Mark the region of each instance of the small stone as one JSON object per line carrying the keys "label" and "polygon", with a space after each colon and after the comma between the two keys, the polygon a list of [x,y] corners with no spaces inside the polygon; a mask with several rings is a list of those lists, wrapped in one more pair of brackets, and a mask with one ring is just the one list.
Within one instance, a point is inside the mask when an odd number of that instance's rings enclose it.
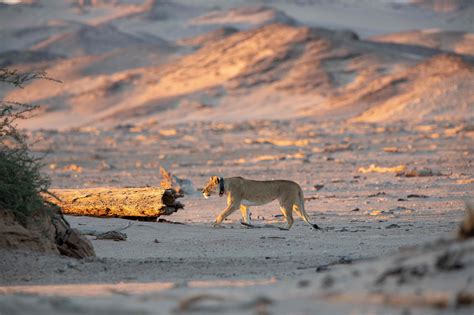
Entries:
{"label": "small stone", "polygon": [[317,192],[318,191],[320,190],[325,186],[321,184],[317,184],[313,186]]}
{"label": "small stone", "polygon": [[305,288],[311,285],[309,284],[311,283],[310,280],[307,280],[306,279],[298,281],[297,286],[300,288]]}
{"label": "small stone", "polygon": [[119,232],[115,231],[107,231],[109,232],[102,233],[96,236],[96,239],[110,240],[119,241],[124,241],[127,239],[127,235],[124,233]]}
{"label": "small stone", "polygon": [[334,278],[328,275],[322,279],[322,283],[321,284],[322,288],[327,289],[333,286],[335,281],[334,282]]}

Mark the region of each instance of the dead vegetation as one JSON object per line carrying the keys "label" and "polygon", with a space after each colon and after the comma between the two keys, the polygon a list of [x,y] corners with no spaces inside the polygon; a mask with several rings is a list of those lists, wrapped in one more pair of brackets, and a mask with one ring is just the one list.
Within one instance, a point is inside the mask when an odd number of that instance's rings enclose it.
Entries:
{"label": "dead vegetation", "polygon": [[[42,160],[31,153],[25,134],[17,129],[17,120],[23,119],[34,110],[35,106],[9,101],[0,100],[0,232],[0,248],[15,249],[25,249],[60,254],[76,258],[96,256],[92,245],[78,230],[72,228],[63,216],[60,209],[45,201],[41,194],[47,194],[50,182],[48,177],[41,172]],[[0,69],[0,81],[22,88],[29,81],[40,79],[45,79],[51,81],[57,81],[46,76],[45,72],[23,73],[14,70]]]}

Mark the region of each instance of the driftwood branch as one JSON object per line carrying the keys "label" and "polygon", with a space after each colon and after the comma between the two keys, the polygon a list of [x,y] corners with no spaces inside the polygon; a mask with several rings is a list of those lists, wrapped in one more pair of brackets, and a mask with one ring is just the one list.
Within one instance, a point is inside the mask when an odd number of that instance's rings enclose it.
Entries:
{"label": "driftwood branch", "polygon": [[148,187],[144,188],[104,188],[82,189],[61,189],[51,190],[52,195],[56,196],[58,199],[54,198],[50,195],[43,195],[50,202],[56,204],[62,208],[64,214],[103,217],[140,218],[156,218],[162,215],[169,215],[184,207],[177,199],[183,196],[172,189],[166,189],[159,187]]}

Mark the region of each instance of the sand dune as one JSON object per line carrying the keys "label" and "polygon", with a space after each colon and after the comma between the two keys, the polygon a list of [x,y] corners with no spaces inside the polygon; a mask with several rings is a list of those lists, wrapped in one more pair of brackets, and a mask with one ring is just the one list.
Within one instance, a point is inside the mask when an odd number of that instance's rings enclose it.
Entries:
{"label": "sand dune", "polygon": [[136,35],[127,34],[119,30],[114,26],[106,24],[94,26],[83,25],[77,30],[51,37],[32,46],[31,49],[38,51],[45,51],[53,53],[64,54],[71,56],[94,55],[100,54],[111,51],[115,49],[129,47],[142,47],[142,49],[150,49],[161,47],[168,45],[164,40],[155,37],[149,36],[147,38],[143,38]]}
{"label": "sand dune", "polygon": [[413,45],[418,45],[437,49],[449,52],[453,52],[466,55],[474,56],[474,33],[451,31],[444,31],[433,29],[426,30],[416,30],[390,34],[372,37],[371,40],[379,42],[393,43]]}
{"label": "sand dune", "polygon": [[12,67],[32,63],[39,63],[47,61],[53,61],[58,62],[59,60],[64,58],[64,56],[47,52],[41,51],[17,50],[11,50],[0,53],[0,67]]}
{"label": "sand dune", "polygon": [[192,25],[201,25],[205,24],[218,25],[228,25],[244,27],[259,26],[276,23],[291,25],[295,25],[297,22],[283,12],[273,8],[262,6],[252,6],[248,7],[243,7],[226,10],[216,10],[194,19],[189,23]]}
{"label": "sand dune", "polygon": [[454,12],[463,10],[469,8],[472,4],[472,2],[468,0],[411,0],[412,5],[413,4],[424,8],[428,8],[435,11],[440,12]]}
{"label": "sand dune", "polygon": [[394,91],[392,96],[380,100],[359,116],[353,119],[354,121],[375,122],[386,122],[396,120],[416,121],[429,120],[449,120],[470,119],[474,118],[473,112],[474,96],[474,65],[463,62],[460,58],[447,56],[436,56],[404,72],[398,73],[394,76],[390,86],[385,88]]}
{"label": "sand dune", "polygon": [[239,31],[235,28],[231,27],[222,27],[204,34],[193,37],[182,39],[177,42],[183,45],[197,46],[199,47],[214,41],[220,40]]}
{"label": "sand dune", "polygon": [[[152,119],[166,119],[170,121],[221,119],[247,119],[245,112],[251,111],[254,117],[268,118],[269,113],[279,112],[280,119],[308,116],[329,119],[354,118],[372,120],[367,118],[372,107],[381,109],[385,114],[381,119],[392,113],[391,119],[395,119],[403,106],[405,114],[399,119],[412,119],[410,103],[430,104],[423,110],[425,114],[439,112],[438,118],[442,117],[441,113],[458,112],[455,116],[460,117],[469,112],[469,83],[459,83],[470,77],[470,70],[458,72],[450,69],[471,69],[465,61],[462,67],[457,67],[446,57],[430,63],[429,71],[421,71],[424,60],[439,54],[438,50],[423,47],[380,43],[361,40],[352,32],[293,26],[278,24],[272,24],[245,31],[216,31],[181,42],[202,47],[179,58],[168,59],[167,55],[160,60],[155,58],[155,63],[134,61],[133,55],[143,56],[136,47],[123,49],[117,54],[104,54],[98,57],[84,57],[74,63],[78,72],[89,75],[75,80],[64,72],[66,61],[49,68],[50,75],[62,77],[67,75],[69,79],[58,87],[44,91],[41,82],[32,83],[27,90],[14,91],[8,97],[23,101],[47,104],[48,110],[41,116],[63,120],[59,112],[66,114],[69,109],[86,116],[79,123],[111,124]],[[95,40],[79,32],[67,35],[62,43],[74,51],[84,52]],[[447,99],[424,97],[424,92],[434,88],[433,76],[445,75],[453,85],[449,87],[440,87],[436,90]],[[449,102],[449,89],[467,95],[463,100]],[[115,40],[110,36],[110,41],[94,48],[90,53],[114,47]],[[98,30],[104,30],[120,37],[124,34],[113,28],[103,26]],[[68,42],[79,36],[77,48]],[[42,119],[40,115],[30,122],[37,124]],[[421,63],[414,72],[407,69]],[[144,42],[133,37],[140,45]],[[153,67],[139,68],[148,65]]]}
{"label": "sand dune", "polygon": [[25,25],[20,28],[5,28],[0,30],[0,37],[2,40],[2,44],[0,47],[0,52],[11,50],[21,50],[28,49],[33,46],[54,36],[67,32],[76,30],[80,28],[81,23],[59,20],[52,20],[43,24],[38,24],[30,26],[29,25]]}

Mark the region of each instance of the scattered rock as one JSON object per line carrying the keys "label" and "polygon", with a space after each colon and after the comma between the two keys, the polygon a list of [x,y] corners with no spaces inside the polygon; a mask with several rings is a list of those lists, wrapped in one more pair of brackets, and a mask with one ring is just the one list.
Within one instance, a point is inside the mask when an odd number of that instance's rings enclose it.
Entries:
{"label": "scattered rock", "polygon": [[320,190],[325,186],[321,184],[317,184],[313,186],[317,192],[318,191]]}
{"label": "scattered rock", "polygon": [[466,306],[473,305],[474,303],[474,293],[469,292],[466,290],[462,290],[456,294],[456,306]]}
{"label": "scattered rock", "polygon": [[262,239],[286,239],[285,237],[273,236],[269,236],[267,237],[263,236],[259,238]]}
{"label": "scattered rock", "polygon": [[321,286],[324,289],[328,289],[334,285],[335,281],[333,277],[329,275],[327,275],[322,279]]}
{"label": "scattered rock", "polygon": [[454,270],[461,269],[463,268],[463,264],[461,260],[463,255],[463,252],[459,250],[451,250],[448,248],[443,254],[436,258],[435,265],[437,269],[445,271],[449,271]]}
{"label": "scattered rock", "polygon": [[390,209],[387,211],[391,214],[400,213],[407,214],[411,213],[415,211],[415,209],[408,208],[400,206],[397,206],[397,207]]}
{"label": "scattered rock", "polygon": [[298,280],[297,286],[300,288],[305,288],[310,286],[311,282],[310,280],[304,279],[299,281]]}
{"label": "scattered rock", "polygon": [[128,236],[124,233],[119,232],[115,231],[107,231],[109,232],[102,233],[96,236],[96,239],[108,240],[121,241],[126,241],[127,237]]}
{"label": "scattered rock", "polygon": [[316,272],[321,272],[329,270],[329,266],[331,265],[327,264],[325,265],[317,266],[316,268]]}
{"label": "scattered rock", "polygon": [[383,148],[383,151],[389,153],[398,153],[399,151],[399,149],[395,147],[387,147]]}
{"label": "scattered rock", "polygon": [[418,169],[414,168],[415,169],[407,170],[403,170],[399,172],[396,173],[396,176],[409,177],[422,177],[435,176],[439,176],[443,175],[441,172],[433,170],[429,168]]}
{"label": "scattered rock", "polygon": [[347,256],[341,256],[338,261],[339,264],[351,264],[353,262],[352,258],[351,258]]}
{"label": "scattered rock", "polygon": [[400,228],[400,225],[396,224],[391,224],[387,226],[386,225],[386,229]]}
{"label": "scattered rock", "polygon": [[430,197],[426,195],[416,194],[411,194],[406,196],[408,197],[406,198],[428,198]]}
{"label": "scattered rock", "polygon": [[[328,153],[332,153],[344,151],[353,150],[353,145],[351,144],[335,144],[337,145],[332,145],[326,146],[323,150],[322,148],[322,152]],[[313,152],[315,152],[314,149]]]}
{"label": "scattered rock", "polygon": [[412,278],[421,278],[425,276],[429,270],[428,266],[425,264],[418,264],[420,265],[404,266],[399,266],[390,268],[383,272],[380,276],[376,278],[375,283],[377,285],[384,283],[387,279],[392,277],[396,279],[398,284],[408,283]]}
{"label": "scattered rock", "polygon": [[373,197],[384,196],[387,194],[384,192],[377,192],[377,193],[369,195],[368,196],[369,198]]}

